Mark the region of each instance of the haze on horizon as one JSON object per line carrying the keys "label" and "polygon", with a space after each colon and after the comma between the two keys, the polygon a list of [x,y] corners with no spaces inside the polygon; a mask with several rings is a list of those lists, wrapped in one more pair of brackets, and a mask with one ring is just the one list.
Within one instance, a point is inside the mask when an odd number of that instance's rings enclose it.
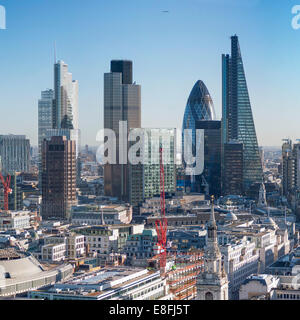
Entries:
{"label": "haze on horizon", "polygon": [[[27,134],[33,146],[37,144],[37,108],[41,90],[53,87],[53,42],[57,43],[57,58],[66,61],[74,79],[79,80],[79,120],[82,137],[82,144],[97,145],[96,138],[97,131],[103,126],[103,73],[108,72],[111,59],[129,59],[133,61],[134,80],[142,86],[142,127],[172,127],[181,128],[185,107],[190,91],[197,80],[203,80],[212,96],[218,120],[221,116],[221,53],[230,53],[230,36],[236,33],[239,37],[258,140],[261,146],[280,146],[283,138],[300,139],[298,120],[300,116],[300,85],[299,76],[300,31],[293,30],[291,26],[293,1],[281,0],[276,2],[269,0],[242,1],[174,0],[119,0],[107,1],[91,0],[84,3],[78,0],[57,0],[33,1],[1,0],[7,11],[7,30],[0,30],[1,51],[0,56],[1,134]],[[162,10],[169,10],[165,15]]]}

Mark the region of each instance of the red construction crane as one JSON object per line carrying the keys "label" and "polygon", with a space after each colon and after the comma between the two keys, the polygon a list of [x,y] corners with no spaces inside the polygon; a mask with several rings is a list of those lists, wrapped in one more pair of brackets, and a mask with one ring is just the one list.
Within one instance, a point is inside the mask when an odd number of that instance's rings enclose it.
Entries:
{"label": "red construction crane", "polygon": [[157,244],[160,249],[160,268],[162,273],[165,273],[166,259],[167,227],[167,220],[165,216],[165,199],[164,178],[164,172],[163,159],[162,155],[163,149],[161,148],[159,149],[160,157],[160,201],[161,209],[160,218],[155,221],[156,230],[157,234],[158,242]]}
{"label": "red construction crane", "polygon": [[11,176],[9,175],[7,175],[6,180],[6,182],[0,171],[0,179],[2,183],[4,190],[4,210],[7,211],[8,211],[8,196],[12,191],[12,189],[10,187],[11,180]]}

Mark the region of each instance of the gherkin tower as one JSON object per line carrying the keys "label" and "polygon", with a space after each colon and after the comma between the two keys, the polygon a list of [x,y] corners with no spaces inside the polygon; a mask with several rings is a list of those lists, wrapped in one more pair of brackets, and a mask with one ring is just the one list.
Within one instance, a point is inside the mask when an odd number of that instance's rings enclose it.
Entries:
{"label": "gherkin tower", "polygon": [[[182,154],[184,154],[184,133],[186,129],[191,129],[191,134],[190,139],[193,156],[195,156],[196,152],[196,122],[201,121],[215,120],[215,113],[213,101],[207,88],[203,81],[198,80],[193,87],[190,93],[186,106],[183,120],[182,131]],[[186,176],[185,185],[185,189],[189,188],[193,192],[200,192],[199,182],[197,184],[197,176],[189,175],[191,176]],[[183,159],[183,163],[186,168],[186,166]]]}
{"label": "gherkin tower", "polygon": [[243,187],[245,193],[254,184],[262,182],[262,168],[256,133],[247,85],[243,64],[238,38],[236,35],[231,37],[231,55],[222,55],[222,136],[223,144],[233,141],[238,141],[243,144]]}

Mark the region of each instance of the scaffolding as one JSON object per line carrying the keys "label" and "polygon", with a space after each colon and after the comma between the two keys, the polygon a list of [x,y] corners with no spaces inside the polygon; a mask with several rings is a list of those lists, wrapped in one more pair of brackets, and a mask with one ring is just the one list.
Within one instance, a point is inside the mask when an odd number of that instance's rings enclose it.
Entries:
{"label": "scaffolding", "polygon": [[[193,251],[176,253],[178,252],[169,252],[166,256],[166,264],[169,265],[164,276],[166,278],[168,291],[173,295],[173,300],[191,300],[195,298],[197,293],[196,280],[199,273],[203,271],[203,251],[199,250],[195,250]],[[149,259],[148,262],[150,267],[157,269],[159,268],[160,255],[156,255]]]}
{"label": "scaffolding", "polygon": [[167,285],[169,286],[169,290],[172,294],[174,300],[191,300],[195,298],[197,293],[197,289],[196,285],[197,277],[203,269],[203,252],[199,250],[189,252],[185,253],[178,253],[174,254],[175,262],[175,268],[167,273]]}

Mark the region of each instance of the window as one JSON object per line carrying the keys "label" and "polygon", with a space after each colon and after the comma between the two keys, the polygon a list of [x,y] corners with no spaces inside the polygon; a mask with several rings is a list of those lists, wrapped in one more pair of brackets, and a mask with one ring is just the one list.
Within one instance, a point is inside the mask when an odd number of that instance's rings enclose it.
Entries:
{"label": "window", "polygon": [[207,292],[205,295],[205,300],[213,300],[213,294],[211,292]]}

